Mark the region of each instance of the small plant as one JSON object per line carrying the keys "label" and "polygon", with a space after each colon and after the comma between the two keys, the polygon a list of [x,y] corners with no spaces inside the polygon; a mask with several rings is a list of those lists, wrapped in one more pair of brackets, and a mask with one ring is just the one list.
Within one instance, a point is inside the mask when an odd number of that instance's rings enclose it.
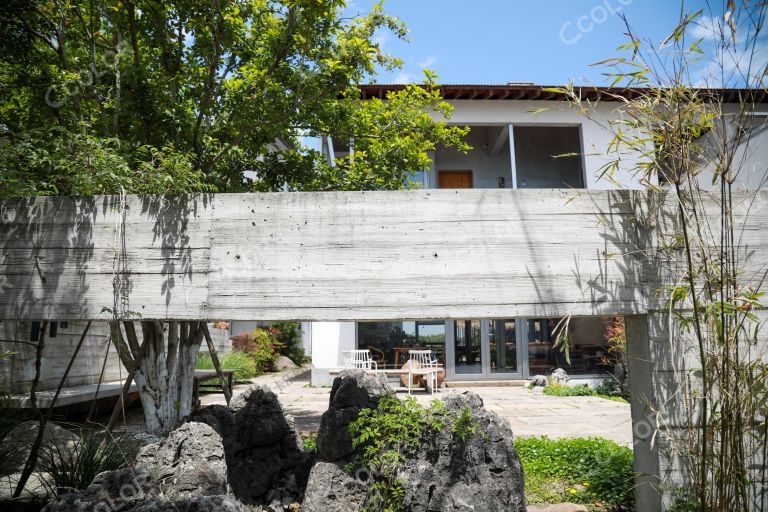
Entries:
{"label": "small plant", "polygon": [[571,386],[559,384],[551,384],[542,389],[545,395],[564,397],[579,396],[591,396],[624,403],[629,403],[622,397],[606,384],[607,379],[603,383],[595,389],[591,389],[585,384],[575,385]]}
{"label": "small plant", "polygon": [[556,440],[545,437],[518,438],[513,442],[523,464],[526,480],[526,495],[529,503],[567,501],[595,505],[602,509],[618,511],[632,510],[634,502],[634,484],[633,453],[631,449],[602,438],[577,438]]}
{"label": "small plant", "polygon": [[305,451],[316,451],[317,439],[317,434],[310,434],[303,437],[303,447]]}
{"label": "small plant", "polygon": [[401,401],[394,397],[382,397],[376,409],[363,409],[355,422],[349,425],[349,431],[355,448],[361,448],[361,455],[354,465],[350,465],[347,469],[361,468],[369,472],[371,476],[370,492],[364,510],[368,511],[397,512],[402,510],[405,493],[404,484],[400,475],[401,468],[414,456],[416,451],[427,438],[442,432],[450,432],[453,437],[460,440],[462,444],[479,429],[479,425],[472,415],[471,410],[464,408],[457,412],[447,412],[444,403],[434,399],[427,408],[420,406],[413,396]]}
{"label": "small plant", "polygon": [[52,481],[44,483],[50,495],[57,495],[78,490],[82,490],[89,486],[95,477],[101,472],[119,469],[124,466],[127,462],[118,444],[119,439],[113,439],[108,432],[83,429],[79,433],[79,438],[74,446],[63,446],[53,443],[41,450],[38,465],[40,471],[50,475]]}
{"label": "small plant", "polygon": [[[245,353],[240,351],[234,351],[223,355],[220,359],[221,367],[225,369],[234,370],[234,380],[237,382],[245,382],[259,374],[255,361]],[[206,353],[200,353],[196,363],[196,369],[214,370],[214,366],[210,354]],[[215,379],[214,382],[219,383]]]}

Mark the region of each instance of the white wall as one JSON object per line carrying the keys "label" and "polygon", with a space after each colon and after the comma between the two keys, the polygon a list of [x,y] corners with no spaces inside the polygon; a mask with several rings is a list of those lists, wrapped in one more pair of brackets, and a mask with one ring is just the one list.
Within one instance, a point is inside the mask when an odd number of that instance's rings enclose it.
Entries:
{"label": "white wall", "polygon": [[327,386],[332,384],[333,378],[327,371],[338,369],[343,366],[342,352],[355,349],[356,341],[356,324],[352,322],[313,322],[311,329],[312,345],[314,349],[312,353],[312,360],[311,383],[315,386]]}

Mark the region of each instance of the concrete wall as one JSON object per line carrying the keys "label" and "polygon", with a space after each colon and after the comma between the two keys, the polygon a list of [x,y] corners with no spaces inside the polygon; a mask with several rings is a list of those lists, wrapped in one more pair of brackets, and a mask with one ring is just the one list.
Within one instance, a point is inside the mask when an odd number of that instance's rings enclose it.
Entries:
{"label": "concrete wall", "polygon": [[[30,341],[30,322],[2,321],[0,327],[0,352],[14,352],[9,358],[0,359],[0,393],[28,393],[35,374],[36,344]],[[80,350],[64,386],[71,387],[97,383],[100,377],[105,356],[107,357],[103,381],[115,381],[125,377],[127,372],[122,366],[114,346],[107,343],[108,335],[107,323],[101,322],[93,322]],[[55,389],[58,385],[86,324],[85,322],[71,321],[66,329],[59,327],[55,337],[46,336],[41,367],[40,391]]]}

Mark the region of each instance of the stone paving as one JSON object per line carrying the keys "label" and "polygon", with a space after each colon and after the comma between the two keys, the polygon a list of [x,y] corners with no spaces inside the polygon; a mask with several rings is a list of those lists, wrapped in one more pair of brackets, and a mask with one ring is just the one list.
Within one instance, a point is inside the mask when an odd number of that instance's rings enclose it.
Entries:
{"label": "stone paving", "polygon": [[[630,408],[627,404],[594,397],[555,397],[546,395],[523,386],[484,387],[471,387],[443,388],[433,396],[438,398],[446,393],[472,390],[483,398],[486,408],[508,418],[516,436],[584,437],[595,436],[610,439],[627,446],[632,445],[632,433]],[[303,432],[317,432],[321,416],[328,406],[330,389],[309,387],[309,369],[299,369],[255,378],[251,382],[266,385],[276,392],[286,412],[294,416],[297,426]],[[224,397],[219,393],[203,395],[202,404],[224,403]],[[433,397],[423,391],[414,393],[420,403],[428,403]],[[248,385],[237,385],[234,390],[235,394],[244,390]],[[398,396],[407,396],[407,392],[398,392]]]}

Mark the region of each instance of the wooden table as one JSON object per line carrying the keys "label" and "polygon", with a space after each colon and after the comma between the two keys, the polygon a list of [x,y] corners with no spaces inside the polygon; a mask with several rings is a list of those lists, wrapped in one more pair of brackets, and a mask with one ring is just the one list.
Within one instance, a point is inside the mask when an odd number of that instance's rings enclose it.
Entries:
{"label": "wooden table", "polygon": [[[200,407],[200,397],[199,399],[200,388],[221,388],[219,376],[215,370],[195,370],[193,381],[193,390],[192,405],[194,410]],[[234,370],[222,369],[222,373],[227,381],[228,390],[231,397],[232,391]],[[217,384],[208,384],[204,385],[203,383],[210,380],[215,380]]]}

